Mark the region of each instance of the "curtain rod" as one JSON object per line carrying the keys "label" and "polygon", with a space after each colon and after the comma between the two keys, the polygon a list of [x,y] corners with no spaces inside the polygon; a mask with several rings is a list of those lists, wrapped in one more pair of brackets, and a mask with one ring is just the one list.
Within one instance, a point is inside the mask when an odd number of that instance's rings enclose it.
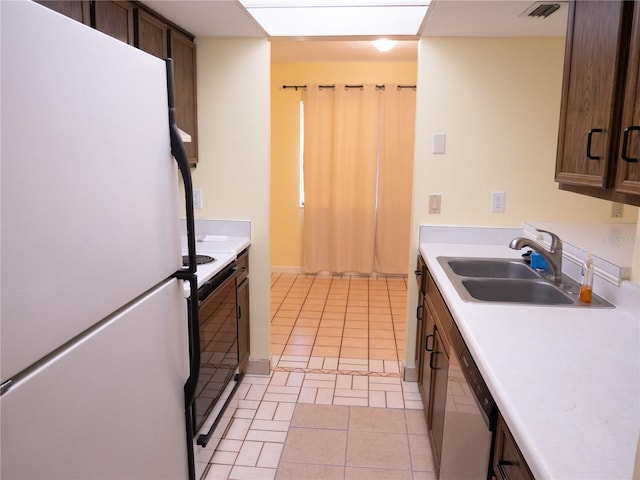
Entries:
{"label": "curtain rod", "polygon": [[[282,88],[285,89],[295,89],[296,91],[299,89],[306,89],[308,85],[283,85]],[[406,89],[416,89],[416,85],[397,85],[397,90]],[[345,89],[356,88],[363,89],[365,85],[345,85]],[[321,89],[326,88],[334,88],[337,86],[333,84],[334,85],[321,85],[317,86]],[[374,87],[379,90],[385,90],[385,84],[379,84]]]}

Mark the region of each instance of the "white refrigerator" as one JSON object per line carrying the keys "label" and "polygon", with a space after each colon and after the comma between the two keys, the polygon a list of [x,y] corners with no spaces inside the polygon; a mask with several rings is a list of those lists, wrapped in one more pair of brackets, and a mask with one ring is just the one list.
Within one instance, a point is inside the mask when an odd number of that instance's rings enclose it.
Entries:
{"label": "white refrigerator", "polygon": [[0,6],[1,36],[1,228],[1,314],[0,479],[15,479],[185,479],[193,476],[191,431],[185,385],[193,373],[190,363],[190,332],[181,277],[186,274],[182,266],[179,226],[179,182],[183,180],[171,151],[167,70],[165,62],[38,5],[27,1],[1,1]]}

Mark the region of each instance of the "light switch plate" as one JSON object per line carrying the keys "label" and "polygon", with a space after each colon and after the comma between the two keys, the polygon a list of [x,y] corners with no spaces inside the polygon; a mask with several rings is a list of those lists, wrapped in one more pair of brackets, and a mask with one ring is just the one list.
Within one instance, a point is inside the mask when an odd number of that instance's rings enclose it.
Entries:
{"label": "light switch plate", "polygon": [[429,210],[428,210],[430,214],[440,214],[441,208],[441,195],[439,194],[430,194],[429,197]]}
{"label": "light switch plate", "polygon": [[200,189],[193,189],[193,203],[194,209],[202,209],[202,190]]}
{"label": "light switch plate", "polygon": [[433,133],[433,141],[432,154],[444,154],[446,149],[446,133]]}

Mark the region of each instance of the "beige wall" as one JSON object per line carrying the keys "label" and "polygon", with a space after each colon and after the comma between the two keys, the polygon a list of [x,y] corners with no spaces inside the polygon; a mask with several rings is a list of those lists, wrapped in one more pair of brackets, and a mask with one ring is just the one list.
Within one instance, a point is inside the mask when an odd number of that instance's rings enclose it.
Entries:
{"label": "beige wall", "polygon": [[269,213],[269,189],[270,101],[269,82],[270,60],[269,42],[265,39],[221,38],[198,37],[197,41],[197,79],[199,146],[199,162],[197,168],[192,170],[194,188],[202,188],[204,209],[196,210],[196,218],[251,220],[250,280],[251,310],[251,360],[268,360],[270,353],[269,341],[270,329]]}
{"label": "beige wall", "polygon": [[[554,174],[564,50],[564,38],[425,38],[420,41],[418,79],[415,158],[411,258],[416,259],[418,244],[418,226],[422,224],[501,226],[519,227],[523,221],[610,221],[611,202],[560,191],[553,179]],[[408,366],[413,367],[415,341],[415,318],[409,313],[406,357]],[[490,213],[491,191],[505,191],[506,213]],[[431,135],[436,132],[447,133],[445,155],[431,154]],[[442,214],[428,214],[428,197],[430,193],[442,194]],[[416,282],[409,282],[409,312],[414,312],[417,302]],[[636,222],[639,208],[625,206],[625,217],[619,221]],[[414,260],[407,270],[412,271]]]}
{"label": "beige wall", "polygon": [[272,104],[271,117],[272,135],[271,158],[271,265],[273,270],[282,271],[300,271],[303,210],[299,206],[299,136],[298,113],[302,90],[283,89],[282,85],[300,85],[318,83],[326,84],[341,83],[357,84],[364,83],[376,83],[415,84],[417,77],[417,62],[310,62],[308,63],[273,63],[271,69],[271,92]]}

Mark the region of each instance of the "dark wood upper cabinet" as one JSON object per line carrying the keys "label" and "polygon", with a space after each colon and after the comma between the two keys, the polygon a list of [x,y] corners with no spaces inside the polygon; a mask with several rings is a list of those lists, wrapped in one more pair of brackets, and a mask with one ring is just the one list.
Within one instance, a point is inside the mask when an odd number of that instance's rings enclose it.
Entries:
{"label": "dark wood upper cabinet", "polygon": [[89,0],[38,0],[39,3],[55,11],[84,24],[91,25],[91,13],[90,11],[91,5]]}
{"label": "dark wood upper cabinet", "polygon": [[192,141],[184,145],[191,165],[195,165],[197,161],[197,122],[196,79],[196,54],[195,45],[192,38],[173,28],[169,28],[168,56],[173,59],[175,89],[174,94],[176,113],[176,122],[178,127],[191,136]]}
{"label": "dark wood upper cabinet", "polygon": [[617,162],[616,191],[621,193],[632,194],[640,196],[640,3],[636,2],[633,15],[631,38],[622,116]]}
{"label": "dark wood upper cabinet", "polygon": [[[632,18],[640,7],[637,2],[616,0],[600,1],[571,1],[569,5],[568,22],[555,180],[560,183],[560,188],[597,197],[636,205],[640,205],[638,168],[629,162],[619,161],[625,126],[638,125],[637,87],[638,59],[634,66],[628,62],[630,49],[636,52],[640,38],[637,25],[632,29]],[[627,135],[628,154],[632,156],[637,153],[640,133],[632,130]],[[634,88],[630,89],[630,83],[634,84]]]}
{"label": "dark wood upper cabinet", "polygon": [[96,29],[128,44],[134,45],[134,4],[124,1],[113,1],[97,1],[93,3],[94,7],[94,20]]}
{"label": "dark wood upper cabinet", "polygon": [[191,142],[184,143],[190,165],[195,166],[197,162],[197,110],[196,73],[196,48],[193,37],[169,21],[156,14],[138,2],[115,0],[38,0],[44,6],[91,26],[108,35],[138,48],[161,59],[172,57],[174,67],[174,95],[177,124],[179,128],[191,136]]}
{"label": "dark wood upper cabinet", "polygon": [[142,9],[138,8],[135,13],[135,46],[144,51],[159,58],[167,58],[167,40],[168,26],[165,22],[153,15]]}

